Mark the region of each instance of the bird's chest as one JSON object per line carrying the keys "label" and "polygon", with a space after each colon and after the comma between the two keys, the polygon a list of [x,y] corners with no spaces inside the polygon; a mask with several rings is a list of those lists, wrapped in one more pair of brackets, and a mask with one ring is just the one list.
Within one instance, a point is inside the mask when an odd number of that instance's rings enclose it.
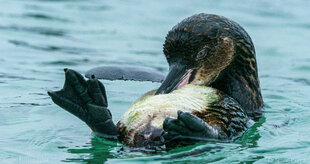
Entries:
{"label": "bird's chest", "polygon": [[134,136],[140,133],[147,131],[153,131],[157,129],[162,129],[163,123],[166,117],[177,118],[177,111],[180,110],[191,113],[206,110],[209,104],[210,104],[218,100],[218,96],[215,89],[209,87],[201,86],[187,85],[180,89],[173,92],[169,94],[155,95],[146,96],[145,98],[141,99],[133,104],[124,114],[118,123],[118,127],[129,140],[135,138]]}

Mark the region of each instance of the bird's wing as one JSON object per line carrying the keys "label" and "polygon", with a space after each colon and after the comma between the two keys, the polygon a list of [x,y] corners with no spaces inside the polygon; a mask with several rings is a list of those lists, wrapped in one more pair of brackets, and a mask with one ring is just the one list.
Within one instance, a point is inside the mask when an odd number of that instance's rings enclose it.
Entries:
{"label": "bird's wing", "polygon": [[165,79],[165,75],[161,72],[149,68],[135,67],[131,67],[105,66],[100,66],[102,67],[98,67],[88,70],[85,75],[87,78],[91,78],[92,74],[93,75],[98,79],[115,80],[123,80],[144,81],[161,82]]}

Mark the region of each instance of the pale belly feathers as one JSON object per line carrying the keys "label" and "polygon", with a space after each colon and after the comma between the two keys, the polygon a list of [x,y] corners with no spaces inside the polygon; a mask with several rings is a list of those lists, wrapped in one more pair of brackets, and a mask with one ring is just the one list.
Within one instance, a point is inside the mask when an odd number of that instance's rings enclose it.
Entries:
{"label": "pale belly feathers", "polygon": [[191,113],[205,111],[208,107],[211,104],[218,101],[221,98],[216,94],[217,90],[210,87],[189,84],[177,90],[176,90],[169,94],[153,95],[148,95],[144,97],[137,100],[124,114],[121,118],[118,123],[118,128],[125,130],[126,140],[132,140],[135,134],[146,129],[148,127],[160,129],[164,128],[163,127],[163,123],[166,117],[176,118],[178,110]]}

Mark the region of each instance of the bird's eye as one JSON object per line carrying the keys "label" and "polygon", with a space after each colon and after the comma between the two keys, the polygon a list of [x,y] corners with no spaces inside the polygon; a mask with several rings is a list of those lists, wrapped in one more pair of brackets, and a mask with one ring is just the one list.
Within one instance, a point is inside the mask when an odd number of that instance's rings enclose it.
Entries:
{"label": "bird's eye", "polygon": [[207,52],[204,48],[203,50],[199,51],[196,58],[199,60],[205,58],[207,54]]}

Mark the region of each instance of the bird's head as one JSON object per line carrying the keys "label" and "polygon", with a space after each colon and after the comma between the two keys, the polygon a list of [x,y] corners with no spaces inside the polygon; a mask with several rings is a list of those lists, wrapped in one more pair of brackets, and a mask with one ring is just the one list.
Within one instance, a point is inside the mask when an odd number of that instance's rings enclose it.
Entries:
{"label": "bird's head", "polygon": [[167,94],[187,84],[201,85],[213,87],[223,92],[237,100],[244,108],[249,108],[249,110],[254,110],[262,107],[263,103],[259,83],[254,45],[246,31],[238,24],[226,18],[220,16],[207,14],[198,14],[183,20],[168,32],[164,45],[164,53],[169,64],[169,73],[164,81],[158,90],[156,94]]}

